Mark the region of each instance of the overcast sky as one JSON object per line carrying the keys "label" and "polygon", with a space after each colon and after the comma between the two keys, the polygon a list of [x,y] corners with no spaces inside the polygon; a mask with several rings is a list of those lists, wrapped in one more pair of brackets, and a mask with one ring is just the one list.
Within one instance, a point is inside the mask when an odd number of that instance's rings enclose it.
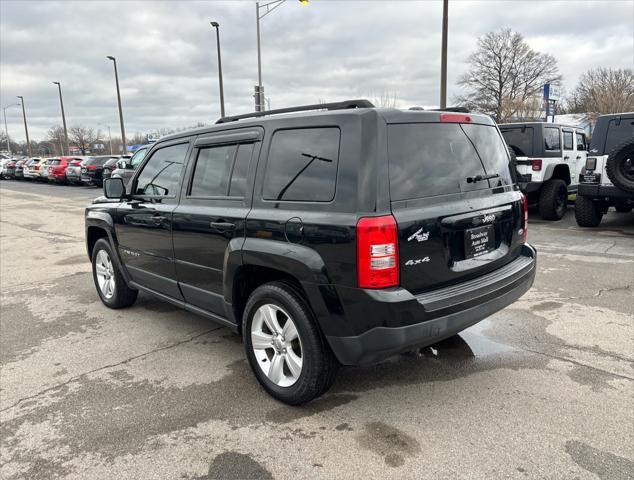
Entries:
{"label": "overcast sky", "polygon": [[[114,135],[119,129],[113,68],[106,55],[117,57],[126,134],[147,133],[161,127],[182,128],[202,122],[210,124],[219,117],[216,41],[209,20],[220,22],[226,108],[228,115],[253,111],[253,87],[257,82],[255,1],[218,2],[170,1],[151,2],[86,1],[36,2],[0,0],[0,103],[4,106],[17,102],[16,95],[24,95],[31,138],[42,139],[50,126],[62,123],[55,80],[62,83],[68,126],[80,125],[105,129],[100,124],[110,125]],[[261,21],[263,83],[272,108],[328,100],[380,96],[382,92],[394,92],[401,106],[433,106],[438,104],[442,3],[438,1],[338,1],[312,0],[305,6],[294,0],[289,0]],[[573,88],[581,72],[597,66],[625,68],[634,67],[634,1],[450,1],[449,23],[448,90],[450,99],[460,92],[455,79],[467,69],[465,61],[480,35],[506,26],[523,34],[532,48],[556,56],[567,89]],[[10,136],[20,141],[25,138],[20,109],[13,107],[6,110]]]}

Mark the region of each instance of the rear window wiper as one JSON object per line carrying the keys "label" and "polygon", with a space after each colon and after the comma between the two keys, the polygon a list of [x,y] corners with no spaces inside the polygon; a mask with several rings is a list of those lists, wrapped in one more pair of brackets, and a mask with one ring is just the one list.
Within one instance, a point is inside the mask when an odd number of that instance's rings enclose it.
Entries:
{"label": "rear window wiper", "polygon": [[471,177],[466,177],[467,184],[468,183],[475,183],[479,181],[491,179],[500,177],[500,175],[496,173],[488,175],[478,175]]}

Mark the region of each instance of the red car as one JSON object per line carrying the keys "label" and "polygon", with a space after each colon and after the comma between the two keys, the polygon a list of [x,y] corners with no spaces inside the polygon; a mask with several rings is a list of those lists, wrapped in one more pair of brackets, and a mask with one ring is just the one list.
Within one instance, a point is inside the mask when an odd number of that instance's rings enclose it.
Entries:
{"label": "red car", "polygon": [[66,183],[66,171],[67,167],[71,165],[71,163],[75,161],[80,162],[81,159],[74,157],[58,157],[60,158],[51,159],[48,168],[48,180],[61,183]]}

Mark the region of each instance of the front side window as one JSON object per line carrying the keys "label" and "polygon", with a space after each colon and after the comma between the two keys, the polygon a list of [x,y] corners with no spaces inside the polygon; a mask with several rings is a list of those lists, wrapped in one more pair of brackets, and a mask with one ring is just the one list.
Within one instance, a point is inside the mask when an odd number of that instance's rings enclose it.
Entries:
{"label": "front side window", "polygon": [[156,150],[144,166],[137,179],[135,194],[140,195],[165,196],[172,196],[176,195],[179,181],[182,169],[189,144],[185,143],[166,147]]}
{"label": "front side window", "polygon": [[327,128],[315,128],[284,130],[277,131],[273,136],[269,152],[264,183],[263,197],[267,200],[274,200],[328,202],[334,199],[339,154],[340,132],[339,128],[329,127]]}
{"label": "front side window", "polygon": [[213,196],[226,196],[228,191],[229,180],[234,159],[237,147],[236,145],[224,145],[200,149],[198,154],[190,191],[190,196],[198,197]]}
{"label": "front side window", "polygon": [[577,131],[576,136],[577,146],[577,150],[582,151],[583,151],[587,150],[585,136],[583,133],[578,133]]}
{"label": "front side window", "polygon": [[560,137],[559,133],[559,129],[555,127],[544,127],[544,147],[546,151],[557,151],[561,150]]}

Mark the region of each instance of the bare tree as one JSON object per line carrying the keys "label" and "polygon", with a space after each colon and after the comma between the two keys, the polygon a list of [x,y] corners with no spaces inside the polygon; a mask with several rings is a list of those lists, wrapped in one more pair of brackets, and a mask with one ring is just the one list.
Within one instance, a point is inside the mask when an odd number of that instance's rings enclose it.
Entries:
{"label": "bare tree", "polygon": [[496,32],[490,32],[478,39],[477,50],[467,58],[471,69],[459,79],[458,83],[467,89],[466,95],[456,98],[457,103],[490,114],[499,122],[518,117],[518,112],[526,110],[526,105],[534,105],[545,83],[559,84],[561,80],[555,58],[550,55],[537,52],[531,49],[520,33],[514,32],[507,28]]}
{"label": "bare tree", "polygon": [[51,127],[50,127],[47,133],[47,137],[48,142],[46,143],[50,148],[50,144],[54,144],[54,149],[50,152],[55,155],[54,150],[59,150],[60,154],[63,152],[63,147],[65,140],[63,127],[60,125],[56,125]]}
{"label": "bare tree", "polygon": [[576,87],[565,100],[565,109],[570,113],[583,113],[602,114],[634,111],[634,73],[629,69],[596,68],[588,71],[581,75],[579,82]]}
{"label": "bare tree", "polygon": [[69,141],[79,148],[82,154],[86,154],[90,146],[100,138],[100,131],[95,132],[95,129],[84,127],[76,126],[69,129]]}

